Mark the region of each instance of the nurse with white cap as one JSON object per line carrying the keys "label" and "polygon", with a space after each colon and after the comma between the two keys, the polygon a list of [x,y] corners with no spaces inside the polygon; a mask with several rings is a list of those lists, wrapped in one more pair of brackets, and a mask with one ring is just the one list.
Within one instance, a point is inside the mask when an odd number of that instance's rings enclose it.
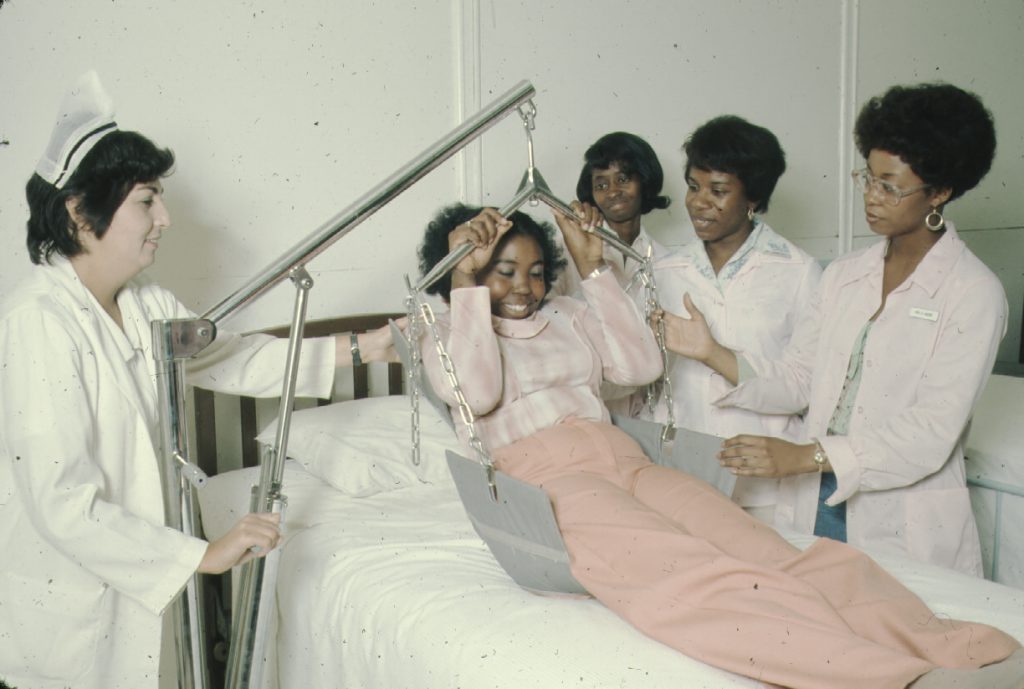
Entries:
{"label": "nurse with white cap", "polygon": [[[0,679],[20,689],[155,689],[159,684],[162,614],[195,572],[219,573],[273,548],[279,540],[278,514],[248,514],[224,537],[210,544],[165,526],[156,440],[159,424],[150,321],[194,317],[171,293],[142,279],[140,273],[152,263],[170,220],[160,180],[173,168],[174,155],[138,133],[119,130],[111,102],[94,71],[84,75],[64,100],[49,144],[26,188],[30,212],[27,243],[34,270],[0,308],[0,547],[5,565],[0,570]],[[279,394],[287,342],[266,336],[243,337],[220,332],[215,342],[189,365],[189,381],[214,390],[268,396]],[[307,340],[297,380],[297,395],[329,397],[336,366],[351,364],[352,350],[348,336]],[[390,355],[386,330],[358,336],[364,361],[382,360]]]}

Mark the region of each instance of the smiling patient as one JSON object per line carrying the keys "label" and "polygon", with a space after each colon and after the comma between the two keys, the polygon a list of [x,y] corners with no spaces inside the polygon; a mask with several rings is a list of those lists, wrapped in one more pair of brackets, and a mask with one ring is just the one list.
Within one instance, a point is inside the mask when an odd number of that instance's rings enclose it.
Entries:
{"label": "smiling patient", "polygon": [[[822,538],[802,552],[709,485],[687,474],[653,464],[630,437],[612,425],[598,392],[603,379],[626,385],[644,384],[660,374],[660,357],[652,332],[641,324],[639,313],[602,260],[602,240],[566,217],[555,216],[582,280],[582,299],[545,296],[563,262],[548,227],[517,211],[507,221],[494,210],[453,206],[442,211],[429,226],[420,252],[422,272],[427,273],[452,249],[469,240],[476,248],[430,289],[450,303],[450,310],[435,321],[463,393],[476,419],[474,427],[500,471],[543,489],[550,499],[569,556],[571,573],[595,598],[649,636],[700,661],[766,682],[798,689],[1019,688],[1024,664],[1016,640],[989,626],[937,618],[925,604],[863,553],[842,543]],[[452,406],[457,403],[432,338],[427,334],[420,342],[425,368],[436,391]],[[458,431],[465,442],[467,428],[461,423]]]}

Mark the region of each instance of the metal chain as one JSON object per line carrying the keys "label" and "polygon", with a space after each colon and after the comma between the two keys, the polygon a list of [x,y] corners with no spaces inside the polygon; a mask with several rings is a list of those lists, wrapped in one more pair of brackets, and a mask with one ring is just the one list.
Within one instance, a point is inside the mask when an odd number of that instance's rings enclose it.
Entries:
{"label": "metal chain", "polygon": [[475,418],[465,398],[458,380],[454,364],[446,350],[440,336],[432,309],[429,304],[423,302],[420,307],[423,318],[431,335],[449,386],[456,399],[459,414],[467,429],[469,445],[476,455],[478,461],[488,467],[492,467],[491,458],[485,450],[475,428]]}
{"label": "metal chain", "polygon": [[[675,425],[673,394],[671,380],[669,373],[669,355],[665,342],[665,326],[663,321],[659,321],[655,334],[662,360],[663,372],[660,381],[648,385],[645,391],[645,403],[652,416],[659,396],[658,389],[660,383],[660,397],[664,403],[666,412],[666,420],[662,434],[662,443],[667,440]],[[652,314],[660,307],[655,280],[650,247],[647,256],[638,269],[636,275],[643,284],[645,297],[644,302],[645,320],[649,321]]]}
{"label": "metal chain", "polygon": [[419,321],[416,317],[416,300],[410,295],[406,300],[408,343],[408,348],[410,364],[407,373],[407,385],[410,392],[411,418],[411,432],[412,462],[414,466],[419,466],[421,459],[420,435],[421,436],[419,407],[420,399],[420,374],[422,361],[418,346],[419,338]]}
{"label": "metal chain", "polygon": [[[488,469],[489,478],[493,478],[493,463],[475,429],[475,418],[465,398],[455,370],[455,366],[445,348],[436,325],[436,320],[432,309],[428,303],[422,301],[417,293],[411,293],[408,298],[409,327],[411,336],[414,332],[417,336],[410,346],[410,358],[418,371],[421,364],[418,342],[419,324],[424,323],[431,336],[449,386],[456,399],[459,415],[468,432],[468,443],[475,454],[477,461]],[[419,429],[418,420],[419,390],[421,379],[418,374],[411,382],[414,393],[412,397],[414,407],[413,449],[414,463],[419,458]]]}

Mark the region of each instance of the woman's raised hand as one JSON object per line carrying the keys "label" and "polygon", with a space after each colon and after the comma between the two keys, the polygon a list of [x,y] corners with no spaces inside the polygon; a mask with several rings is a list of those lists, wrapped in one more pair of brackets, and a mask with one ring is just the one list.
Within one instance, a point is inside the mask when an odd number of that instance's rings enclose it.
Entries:
{"label": "woman's raised hand", "polygon": [[657,333],[659,320],[664,326],[665,346],[669,351],[704,363],[709,359],[717,344],[702,313],[693,303],[688,293],[683,296],[683,305],[690,318],[685,318],[663,310],[655,311],[651,316],[651,324]]}
{"label": "woman's raised hand", "polygon": [[657,334],[659,327],[664,327],[664,343],[667,350],[681,356],[699,361],[719,373],[732,385],[738,385],[739,363],[735,353],[718,342],[712,334],[705,318],[686,292],[683,298],[683,305],[690,318],[684,318],[660,309],[651,314],[650,324]]}
{"label": "woman's raised hand", "polygon": [[249,513],[242,518],[227,534],[209,544],[198,568],[199,573],[219,574],[257,557],[265,556],[278,544],[280,537],[280,513]]}
{"label": "woman's raised hand", "polygon": [[476,275],[487,266],[494,252],[498,239],[512,227],[512,222],[502,216],[493,208],[484,208],[476,217],[457,226],[449,235],[449,250],[453,250],[468,241],[477,247],[455,266],[453,277],[453,287],[472,285],[476,285]]}
{"label": "woman's raised hand", "polygon": [[593,228],[602,224],[604,220],[598,208],[590,204],[575,201],[570,205],[575,214],[571,217],[553,209],[554,218],[561,231],[567,247],[581,276],[585,277],[603,263],[603,241],[599,235],[593,232]]}

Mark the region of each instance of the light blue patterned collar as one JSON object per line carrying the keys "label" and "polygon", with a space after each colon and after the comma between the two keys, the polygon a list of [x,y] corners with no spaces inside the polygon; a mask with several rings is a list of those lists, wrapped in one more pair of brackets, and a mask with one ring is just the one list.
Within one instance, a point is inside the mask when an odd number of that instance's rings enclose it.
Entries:
{"label": "light blue patterned collar", "polygon": [[725,284],[735,277],[756,252],[780,256],[787,258],[791,257],[790,247],[764,223],[758,218],[751,233],[741,246],[716,275],[705,250],[703,243],[698,240],[694,242],[692,251],[696,267],[703,276],[722,290]]}

